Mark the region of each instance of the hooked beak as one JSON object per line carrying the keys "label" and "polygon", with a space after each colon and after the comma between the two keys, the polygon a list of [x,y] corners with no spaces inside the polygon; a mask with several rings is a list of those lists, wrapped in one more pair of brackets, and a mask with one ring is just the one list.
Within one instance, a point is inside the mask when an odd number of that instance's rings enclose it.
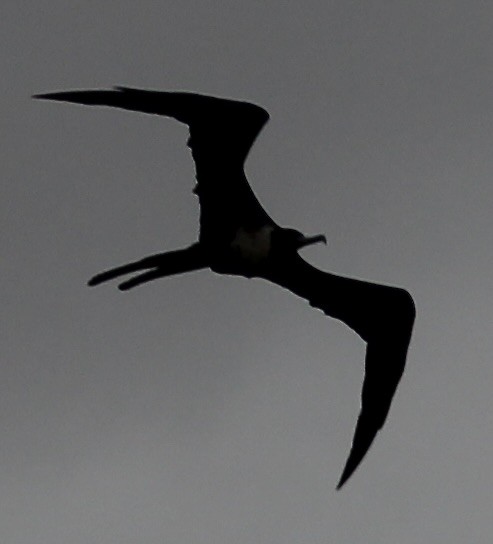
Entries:
{"label": "hooked beak", "polygon": [[298,249],[300,249],[308,245],[311,245],[317,243],[322,242],[327,245],[327,241],[326,236],[321,234],[322,235],[318,235],[309,237],[304,237],[303,239],[299,241],[298,245]]}

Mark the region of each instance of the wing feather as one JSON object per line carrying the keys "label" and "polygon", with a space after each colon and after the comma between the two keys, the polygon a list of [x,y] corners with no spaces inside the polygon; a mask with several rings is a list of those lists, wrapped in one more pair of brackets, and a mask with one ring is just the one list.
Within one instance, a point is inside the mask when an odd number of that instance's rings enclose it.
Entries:
{"label": "wing feather", "polygon": [[313,306],[322,310],[326,315],[340,320],[354,330],[367,344],[364,378],[361,399],[361,408],[356,427],[350,453],[337,488],[340,489],[360,464],[374,441],[376,435],[385,423],[392,401],[404,370],[415,317],[415,308],[413,300],[409,293],[402,289],[339,276],[318,270],[298,256],[289,263],[281,263],[266,275],[266,279],[278,284],[305,299]]}
{"label": "wing feather", "polygon": [[90,105],[114,107],[173,118],[189,126],[190,136],[188,143],[196,166],[197,187],[195,191],[199,198],[201,209],[201,234],[207,238],[217,240],[219,235],[233,236],[239,224],[253,228],[274,223],[257,199],[247,180],[243,169],[245,160],[257,136],[269,118],[268,112],[256,104],[187,92],[171,92],[144,90],[125,87],[115,87],[110,90],[83,90],[59,92],[34,95],[34,98]]}

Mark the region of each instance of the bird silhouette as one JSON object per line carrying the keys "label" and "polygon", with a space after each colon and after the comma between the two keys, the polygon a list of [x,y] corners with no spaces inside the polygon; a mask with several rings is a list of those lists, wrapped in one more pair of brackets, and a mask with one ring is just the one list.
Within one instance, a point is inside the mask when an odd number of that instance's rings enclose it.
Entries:
{"label": "bird silhouette", "polygon": [[101,106],[108,106],[171,117],[189,126],[190,137],[188,142],[195,164],[197,185],[194,190],[200,202],[200,230],[198,242],[182,249],[154,255],[98,274],[88,281],[91,286],[132,273],[138,273],[118,286],[123,291],[156,279],[199,269],[208,268],[217,273],[264,279],[287,289],[331,317],[342,321],[357,333],[367,344],[361,406],[349,455],[337,486],[339,490],[360,464],[386,419],[397,387],[403,373],[415,317],[415,307],[411,295],[404,289],[340,276],[319,270],[305,261],[297,252],[303,247],[318,242],[326,242],[325,235],[306,236],[297,230],[281,227],[269,216],[255,196],[244,174],[244,162],[255,139],[270,117],[263,108],[250,103],[185,92],[164,92],[115,87],[110,90],[82,90],[35,95],[34,98]]}

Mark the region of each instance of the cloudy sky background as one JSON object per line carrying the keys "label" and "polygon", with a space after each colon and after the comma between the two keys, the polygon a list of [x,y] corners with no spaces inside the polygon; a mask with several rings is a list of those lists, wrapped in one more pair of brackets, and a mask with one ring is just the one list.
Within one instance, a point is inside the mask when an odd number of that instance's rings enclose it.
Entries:
{"label": "cloudy sky background", "polygon": [[[482,1],[281,1],[80,2],[4,0],[0,22],[0,158],[2,182],[1,214],[0,541],[10,544],[299,543],[489,543],[492,531],[493,477],[493,309],[493,7]],[[348,453],[359,405],[365,346],[354,333],[287,293],[263,282],[221,277],[205,272],[159,281],[123,295],[112,284],[89,290],[85,281],[98,271],[151,253],[185,246],[196,238],[198,211],[186,127],[170,120],[116,110],[31,101],[32,93],[81,88],[103,88],[116,84],[168,90],[188,90],[248,100],[263,105],[272,116],[248,159],[247,171],[254,190],[277,222],[311,233],[326,232],[330,244],[304,250],[306,259],[327,271],[407,287],[417,300],[418,316],[405,374],[387,423],[359,470],[340,493],[334,490]]]}

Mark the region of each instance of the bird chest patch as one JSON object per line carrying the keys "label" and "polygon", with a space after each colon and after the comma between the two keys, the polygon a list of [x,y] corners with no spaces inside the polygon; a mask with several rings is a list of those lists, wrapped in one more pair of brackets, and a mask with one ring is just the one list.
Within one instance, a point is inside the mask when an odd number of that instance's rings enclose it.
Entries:
{"label": "bird chest patch", "polygon": [[274,228],[270,225],[269,225],[253,231],[249,231],[242,227],[239,228],[230,246],[239,253],[243,259],[252,263],[258,263],[267,258],[271,248],[271,235]]}

